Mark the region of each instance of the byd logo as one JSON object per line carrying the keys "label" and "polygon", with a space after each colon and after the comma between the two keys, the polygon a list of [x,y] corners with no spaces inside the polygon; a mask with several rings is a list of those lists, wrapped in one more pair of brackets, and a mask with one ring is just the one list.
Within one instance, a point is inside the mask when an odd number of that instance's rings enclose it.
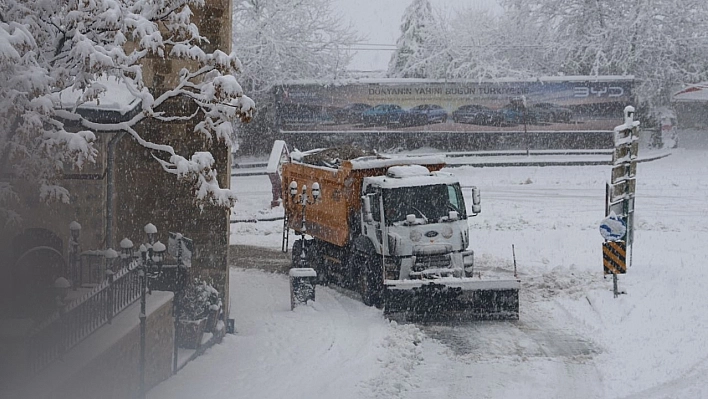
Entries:
{"label": "byd logo", "polygon": [[624,95],[624,88],[616,86],[594,87],[577,86],[573,88],[574,97],[583,98],[593,96],[600,97],[604,96],[611,97],[620,97]]}

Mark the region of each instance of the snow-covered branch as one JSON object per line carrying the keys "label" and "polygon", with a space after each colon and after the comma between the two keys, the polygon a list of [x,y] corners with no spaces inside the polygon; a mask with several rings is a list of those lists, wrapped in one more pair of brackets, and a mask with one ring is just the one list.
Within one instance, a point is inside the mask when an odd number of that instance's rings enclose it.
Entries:
{"label": "snow-covered branch", "polygon": [[[4,0],[0,6],[0,82],[0,167],[3,175],[33,182],[41,199],[64,201],[70,197],[60,184],[63,171],[71,165],[79,169],[96,159],[95,132],[125,131],[146,148],[167,154],[168,164],[161,160],[162,168],[194,183],[198,201],[212,196],[219,205],[228,206],[232,197],[223,192],[216,181],[213,160],[201,153],[189,160],[178,157],[169,145],[144,140],[137,132],[138,124],[148,119],[161,121],[194,120],[194,135],[229,142],[234,121],[249,121],[256,105],[244,92],[235,76],[244,68],[234,53],[227,54],[222,51],[205,52],[199,45],[207,42],[192,21],[192,7],[203,7],[203,0],[106,0],[49,2],[45,0]],[[108,93],[107,79],[140,102],[141,112],[125,122],[105,124],[92,122],[79,114],[78,110],[87,105],[99,103]],[[160,58],[185,60],[189,66],[178,72],[175,86],[158,93],[150,92],[143,80],[143,66],[146,61]],[[194,104],[196,111],[188,115],[170,114],[165,104],[176,98],[186,98]],[[6,208],[13,187],[4,182],[0,187],[0,219],[12,219]],[[81,131],[70,131],[64,125],[69,122],[80,127]]]}
{"label": "snow-covered branch", "polygon": [[332,79],[343,76],[350,57],[346,49],[361,40],[333,11],[330,0],[246,0],[234,2],[233,21],[233,38],[234,48],[244,62],[242,81],[249,92],[255,95],[268,93],[274,84],[293,79]]}

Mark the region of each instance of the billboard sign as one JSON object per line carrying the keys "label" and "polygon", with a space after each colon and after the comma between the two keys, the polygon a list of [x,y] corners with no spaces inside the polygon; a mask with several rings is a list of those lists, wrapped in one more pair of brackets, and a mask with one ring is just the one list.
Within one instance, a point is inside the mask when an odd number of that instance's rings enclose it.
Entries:
{"label": "billboard sign", "polygon": [[329,131],[383,131],[387,130],[419,132],[487,132],[492,131],[511,132],[524,130],[524,124],[527,131],[610,131],[621,122],[622,111],[632,100],[632,77],[581,77],[558,77],[529,80],[510,80],[494,82],[447,81],[412,79],[364,79],[339,83],[302,82],[279,85],[274,90],[278,127],[282,132]]}

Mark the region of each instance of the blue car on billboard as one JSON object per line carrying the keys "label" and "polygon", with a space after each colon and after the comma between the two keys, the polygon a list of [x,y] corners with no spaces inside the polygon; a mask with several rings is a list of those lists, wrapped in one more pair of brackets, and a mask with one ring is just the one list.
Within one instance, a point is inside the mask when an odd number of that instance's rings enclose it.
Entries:
{"label": "blue car on billboard", "polygon": [[511,103],[501,108],[498,112],[503,116],[503,125],[514,125],[527,123],[528,124],[534,124],[538,122],[538,114],[532,109],[525,109],[522,105]]}
{"label": "blue car on billboard", "polygon": [[448,115],[447,111],[439,105],[433,104],[423,104],[414,107],[409,110],[411,122],[417,125],[421,125],[435,123],[443,123],[447,121]]}
{"label": "blue car on billboard", "polygon": [[372,108],[363,112],[362,115],[362,120],[365,125],[406,125],[411,123],[410,113],[399,106],[395,104],[379,104]]}

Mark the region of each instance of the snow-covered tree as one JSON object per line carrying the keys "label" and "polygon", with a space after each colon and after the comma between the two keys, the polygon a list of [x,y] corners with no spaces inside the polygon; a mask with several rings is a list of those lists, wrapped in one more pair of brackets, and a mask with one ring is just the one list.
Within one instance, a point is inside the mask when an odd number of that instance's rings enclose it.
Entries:
{"label": "snow-covered tree", "polygon": [[259,110],[253,121],[238,131],[240,149],[245,153],[262,153],[269,150],[274,138],[269,133],[274,131],[272,124],[275,119],[272,92],[273,86],[285,81],[300,79],[330,80],[347,76],[346,68],[351,58],[349,48],[360,40],[351,26],[347,25],[332,9],[331,0],[242,0],[233,2],[233,47],[244,65],[240,79],[246,89],[258,102]]}
{"label": "snow-covered tree", "polygon": [[333,12],[330,0],[244,0],[233,3],[233,41],[234,49],[244,63],[241,80],[252,95],[267,93],[274,84],[292,79],[331,79],[342,77],[350,60],[349,48],[360,40],[351,26],[347,25]]}
{"label": "snow-covered tree", "polygon": [[670,94],[675,86],[682,83],[708,79],[708,37],[705,33],[708,19],[708,8],[703,0],[631,0],[620,2],[609,0],[507,0],[503,2],[509,10],[516,11],[514,25],[526,25],[540,32],[548,32],[546,55],[546,72],[554,70],[558,73],[588,75],[626,74],[636,76],[639,85],[634,89],[639,101],[647,106],[659,106],[668,103]]}
{"label": "snow-covered tree", "polygon": [[[203,0],[5,0],[0,3],[0,158],[0,191],[0,224],[17,217],[7,205],[17,197],[10,181],[31,181],[43,200],[69,201],[68,191],[59,184],[62,169],[69,164],[79,168],[95,159],[97,150],[94,144],[96,131],[125,131],[151,152],[163,170],[194,183],[197,199],[223,206],[230,206],[235,198],[230,190],[222,189],[216,182],[212,154],[199,152],[187,157],[181,156],[169,145],[145,140],[136,129],[137,124],[150,119],[159,121],[194,120],[196,127],[191,134],[229,142],[233,120],[249,121],[255,104],[244,92],[234,76],[242,67],[236,56],[217,50],[208,54],[199,47],[205,40],[191,21],[192,7],[203,5]],[[117,79],[130,93],[141,101],[141,112],[127,122],[111,124],[94,123],[82,117],[76,110],[83,104],[96,99],[107,87],[100,82],[107,77]],[[143,80],[143,62],[155,58],[185,59],[184,68],[178,72],[175,86],[161,93],[150,93]],[[160,106],[176,98],[187,99],[196,106],[197,112],[190,116],[170,115]],[[58,107],[58,92],[72,90],[82,93],[72,109]],[[67,121],[82,127],[77,131],[66,128]]]}
{"label": "snow-covered tree", "polygon": [[484,10],[467,9],[459,12],[455,18],[450,21],[447,35],[445,65],[445,78],[479,80],[528,75],[533,68],[530,64],[528,50],[533,48],[532,40],[521,32],[520,27],[509,28],[506,23],[506,16],[496,16]]}
{"label": "snow-covered tree", "polygon": [[397,41],[396,48],[389,63],[388,76],[400,78],[428,78],[432,77],[433,64],[439,61],[445,49],[434,39],[443,37],[441,29],[435,18],[429,0],[414,0],[404,11],[401,26],[401,35]]}

